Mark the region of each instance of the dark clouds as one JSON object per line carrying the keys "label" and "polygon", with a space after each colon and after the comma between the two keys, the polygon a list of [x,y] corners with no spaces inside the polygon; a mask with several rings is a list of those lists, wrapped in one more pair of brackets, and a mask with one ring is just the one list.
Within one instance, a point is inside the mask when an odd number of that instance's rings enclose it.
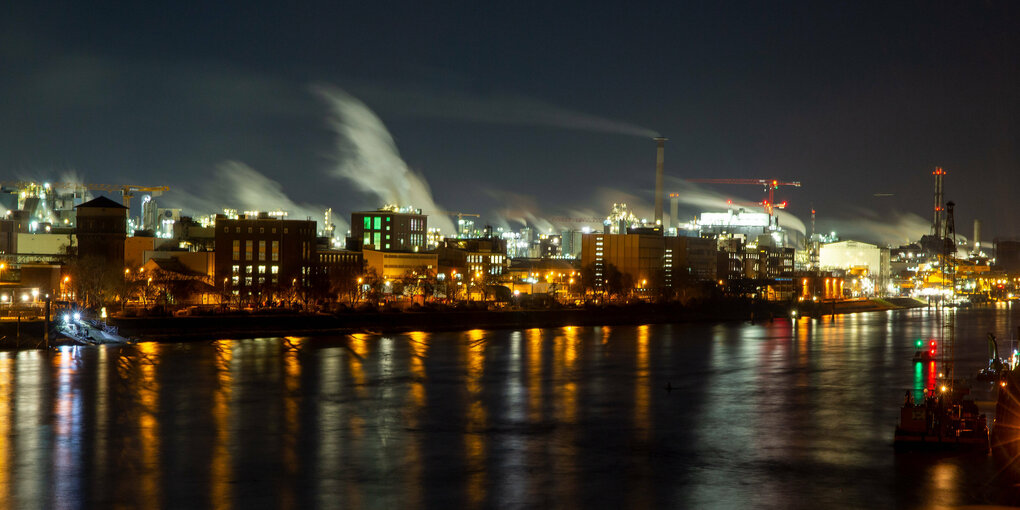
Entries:
{"label": "dark clouds", "polygon": [[[1011,194],[1020,184],[1018,75],[1020,71],[1019,7],[1012,2],[781,3],[676,2],[655,5],[534,3],[464,4],[310,2],[295,6],[273,3],[171,3],[15,2],[0,20],[0,97],[0,166],[7,175],[47,177],[71,169],[90,181],[169,185],[194,193],[224,161],[240,161],[277,183],[293,202],[329,205],[339,212],[375,206],[374,199],[329,176],[336,150],[327,108],[308,91],[309,83],[332,83],[353,93],[380,115],[409,167],[428,181],[438,203],[451,210],[483,213],[517,205],[491,203],[498,196],[532,196],[538,217],[576,210],[606,211],[599,190],[613,187],[651,202],[655,145],[639,137],[566,129],[581,123],[652,128],[668,137],[666,173],[676,177],[777,177],[801,180],[805,187],[783,192],[793,212],[806,221],[811,204],[818,210],[819,229],[847,227],[856,219],[930,214],[932,166],[947,167],[946,197],[957,201],[958,226],[981,217],[989,236],[1020,234]],[[753,188],[722,192],[758,201]],[[895,192],[893,200],[875,200],[874,192]],[[862,218],[861,208],[877,215]]]}

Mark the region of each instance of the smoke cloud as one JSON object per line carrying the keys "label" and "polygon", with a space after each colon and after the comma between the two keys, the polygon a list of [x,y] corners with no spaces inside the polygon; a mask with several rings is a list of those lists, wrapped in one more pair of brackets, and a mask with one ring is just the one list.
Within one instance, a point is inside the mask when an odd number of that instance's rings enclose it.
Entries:
{"label": "smoke cloud", "polygon": [[566,109],[541,101],[519,95],[496,93],[485,96],[472,95],[462,92],[446,92],[413,90],[382,90],[376,88],[366,93],[400,114],[462,121],[509,125],[541,126],[652,138],[660,136],[656,131],[630,123],[613,120],[598,116]]}
{"label": "smoke cloud", "polygon": [[916,242],[924,235],[930,233],[930,221],[914,213],[903,213],[895,211],[880,214],[875,211],[866,209],[858,209],[854,212],[855,216],[853,220],[837,219],[818,219],[819,231],[835,231],[841,239],[849,239],[873,242],[883,245],[897,246]]}
{"label": "smoke cloud", "polygon": [[380,202],[379,206],[390,204],[420,208],[429,218],[429,227],[438,227],[445,235],[456,233],[453,223],[435,202],[424,176],[411,170],[399,154],[395,142],[383,123],[364,103],[339,88],[327,86],[316,86],[312,89],[331,109],[330,125],[337,135],[338,152],[335,166],[331,170],[331,175],[353,182],[360,190],[374,195]]}
{"label": "smoke cloud", "polygon": [[[243,163],[235,161],[226,161],[217,166],[213,177],[207,185],[203,185],[201,194],[184,193],[187,198],[181,200],[178,194],[168,195],[166,202],[192,210],[213,213],[222,212],[224,207],[236,208],[240,211],[249,210],[267,211],[272,210],[284,210],[288,212],[288,218],[302,220],[309,217],[316,221],[318,226],[322,228],[324,206],[295,202],[287,196],[280,184]],[[338,215],[334,215],[334,222],[339,233],[345,232],[349,225]]]}
{"label": "smoke cloud", "polygon": [[[724,211],[731,208],[742,208],[749,211],[761,212],[762,208],[756,202],[748,200],[742,202],[735,195],[725,195],[711,190],[707,190],[682,179],[670,178],[669,186],[679,194],[679,202],[684,205],[687,210],[693,210],[699,213],[703,211]],[[805,225],[799,218],[784,210],[776,209],[774,211],[782,228],[799,232],[805,235],[807,234]],[[668,199],[664,204],[664,208],[668,210]]]}
{"label": "smoke cloud", "polygon": [[541,216],[539,212],[540,209],[534,197],[506,191],[500,191],[488,190],[487,193],[501,205],[489,213],[495,218],[494,224],[509,227],[511,223],[516,223],[522,226],[531,225],[538,231],[542,233],[547,233],[554,231],[552,223]]}

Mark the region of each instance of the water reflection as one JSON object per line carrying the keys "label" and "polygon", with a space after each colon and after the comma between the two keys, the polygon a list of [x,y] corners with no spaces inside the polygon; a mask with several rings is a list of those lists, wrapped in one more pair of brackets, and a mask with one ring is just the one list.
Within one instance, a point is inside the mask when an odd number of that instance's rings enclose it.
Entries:
{"label": "water reflection", "polygon": [[[0,352],[0,508],[156,506],[191,508],[356,508],[609,507],[613,508],[794,507],[934,507],[1014,500],[1013,481],[989,458],[896,455],[890,447],[892,428],[904,390],[930,385],[936,367],[911,361],[915,340],[939,334],[938,315],[927,310],[817,319],[775,319],[772,323],[540,329],[271,339],[13,352]],[[1005,308],[960,313],[958,327],[981,339],[986,330],[1018,324]],[[960,342],[957,370],[975,370],[983,364],[985,343]]]}

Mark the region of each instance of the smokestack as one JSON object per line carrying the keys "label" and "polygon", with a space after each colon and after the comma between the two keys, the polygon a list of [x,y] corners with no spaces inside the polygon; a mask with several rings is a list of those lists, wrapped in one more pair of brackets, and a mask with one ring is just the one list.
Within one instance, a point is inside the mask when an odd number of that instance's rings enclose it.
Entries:
{"label": "smokestack", "polygon": [[678,214],[679,194],[677,193],[672,193],[668,196],[670,196],[670,222],[673,227],[679,228]]}
{"label": "smokestack", "polygon": [[655,221],[656,225],[663,225],[663,175],[664,153],[664,142],[668,139],[663,137],[657,137],[653,139],[657,144],[656,169],[656,177],[655,198],[654,202],[655,206]]}
{"label": "smokestack", "polygon": [[980,231],[981,225],[980,220],[976,219],[975,218],[973,228],[974,228],[973,241],[973,249],[974,253],[980,253]]}

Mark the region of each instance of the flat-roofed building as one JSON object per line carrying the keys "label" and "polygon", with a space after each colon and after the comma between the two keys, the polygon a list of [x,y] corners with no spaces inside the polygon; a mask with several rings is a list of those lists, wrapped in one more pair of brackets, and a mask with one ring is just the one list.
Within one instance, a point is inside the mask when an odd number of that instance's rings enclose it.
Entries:
{"label": "flat-roofed building", "polygon": [[235,296],[247,297],[262,289],[309,285],[318,261],[316,253],[316,225],[315,221],[278,219],[267,217],[232,219],[218,216],[215,227],[215,286],[225,285]]}
{"label": "flat-roofed building", "polygon": [[368,249],[376,251],[417,252],[424,251],[427,247],[427,216],[422,214],[419,210],[393,210],[384,209],[375,211],[352,212],[351,235],[348,242],[348,248],[353,250]]}
{"label": "flat-roofed building", "polygon": [[366,267],[384,278],[399,278],[416,271],[426,271],[432,274],[436,273],[438,266],[437,253],[392,252],[364,249],[362,253]]}

